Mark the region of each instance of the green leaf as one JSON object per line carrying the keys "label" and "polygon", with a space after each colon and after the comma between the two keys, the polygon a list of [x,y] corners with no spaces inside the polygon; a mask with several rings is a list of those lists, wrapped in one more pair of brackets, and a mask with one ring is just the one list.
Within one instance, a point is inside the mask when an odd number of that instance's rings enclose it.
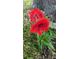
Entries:
{"label": "green leaf", "polygon": [[49,47],[47,48],[50,48],[55,51],[54,47],[53,46],[50,42],[44,42],[46,41],[42,42],[45,43],[43,44]]}

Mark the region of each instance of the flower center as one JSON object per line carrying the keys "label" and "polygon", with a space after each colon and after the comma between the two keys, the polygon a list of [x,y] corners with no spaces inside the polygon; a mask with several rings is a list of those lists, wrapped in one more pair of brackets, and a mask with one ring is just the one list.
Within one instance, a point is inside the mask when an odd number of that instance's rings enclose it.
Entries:
{"label": "flower center", "polygon": [[39,24],[38,27],[44,27],[46,25],[42,23],[43,24]]}

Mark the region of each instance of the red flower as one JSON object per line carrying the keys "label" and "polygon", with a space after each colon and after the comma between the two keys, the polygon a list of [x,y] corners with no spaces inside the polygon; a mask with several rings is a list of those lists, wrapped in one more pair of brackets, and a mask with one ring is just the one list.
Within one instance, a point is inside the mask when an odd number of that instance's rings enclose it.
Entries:
{"label": "red flower", "polygon": [[44,16],[43,12],[39,9],[37,8],[35,8],[31,10],[28,14],[28,15],[30,19],[30,21],[35,22],[39,20],[39,19],[44,17]]}
{"label": "red flower", "polygon": [[30,31],[30,32],[34,33],[38,33],[36,34],[40,35],[42,34],[42,32],[48,31],[49,27],[49,20],[45,18],[43,18],[41,19],[37,22],[31,26]]}

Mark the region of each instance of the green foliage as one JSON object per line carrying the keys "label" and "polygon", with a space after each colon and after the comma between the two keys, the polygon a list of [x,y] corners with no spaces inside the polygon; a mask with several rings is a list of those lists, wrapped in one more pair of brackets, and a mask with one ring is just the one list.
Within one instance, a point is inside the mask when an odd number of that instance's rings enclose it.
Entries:
{"label": "green foliage", "polygon": [[48,32],[45,32],[40,36],[37,35],[37,38],[39,42],[38,43],[40,48],[42,49],[43,44],[44,45],[48,47],[48,48],[53,50],[54,52],[55,50],[55,49],[53,45],[52,44],[52,39],[50,38],[55,38],[55,34],[56,35],[54,32],[54,30],[53,32],[50,28]]}

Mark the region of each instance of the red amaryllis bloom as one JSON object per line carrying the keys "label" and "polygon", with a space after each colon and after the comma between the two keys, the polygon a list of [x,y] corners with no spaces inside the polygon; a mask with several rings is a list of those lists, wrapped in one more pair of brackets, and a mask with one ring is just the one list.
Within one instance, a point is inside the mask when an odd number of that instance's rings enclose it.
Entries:
{"label": "red amaryllis bloom", "polygon": [[44,16],[43,12],[39,9],[37,8],[35,8],[31,10],[30,11],[28,14],[28,15],[30,19],[30,21],[35,22],[39,20],[39,19],[44,17]]}
{"label": "red amaryllis bloom", "polygon": [[31,26],[30,31],[30,32],[34,33],[38,33],[36,34],[41,35],[43,32],[48,31],[49,27],[49,20],[45,18],[43,18]]}

